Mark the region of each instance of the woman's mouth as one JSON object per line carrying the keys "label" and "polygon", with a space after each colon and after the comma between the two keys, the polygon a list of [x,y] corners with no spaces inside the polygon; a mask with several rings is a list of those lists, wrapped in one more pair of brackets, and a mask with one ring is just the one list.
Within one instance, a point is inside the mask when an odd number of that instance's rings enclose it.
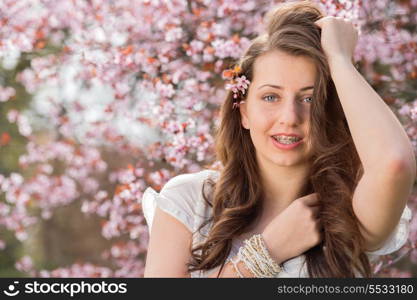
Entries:
{"label": "woman's mouth", "polygon": [[285,137],[271,136],[272,141],[275,146],[280,149],[285,150],[290,150],[295,148],[302,143],[303,139],[301,138],[291,138]]}

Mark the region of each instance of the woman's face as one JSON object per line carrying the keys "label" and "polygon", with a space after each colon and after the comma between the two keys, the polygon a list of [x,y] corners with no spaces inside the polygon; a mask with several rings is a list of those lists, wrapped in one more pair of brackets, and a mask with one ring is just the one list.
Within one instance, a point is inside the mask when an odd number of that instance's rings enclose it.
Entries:
{"label": "woman's face", "polygon": [[[275,50],[257,58],[254,64],[253,77],[248,92],[246,102],[240,106],[240,110],[243,128],[249,129],[251,138],[256,150],[257,159],[262,165],[269,164],[284,166],[293,166],[307,163],[312,153],[309,132],[310,127],[309,120],[314,85],[316,73],[315,66],[310,58],[301,56],[297,57]],[[291,145],[280,146],[283,145],[273,137],[281,133],[299,135],[303,139],[297,146]],[[279,140],[283,143],[286,141]]]}

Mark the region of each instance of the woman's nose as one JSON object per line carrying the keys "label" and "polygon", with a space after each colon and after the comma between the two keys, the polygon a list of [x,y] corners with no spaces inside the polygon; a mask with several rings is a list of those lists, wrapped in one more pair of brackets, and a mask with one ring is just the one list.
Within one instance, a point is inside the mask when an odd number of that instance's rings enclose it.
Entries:
{"label": "woman's nose", "polygon": [[291,99],[292,100],[284,101],[282,108],[279,119],[281,123],[285,123],[288,125],[297,125],[302,123],[302,109],[299,104],[295,101]]}

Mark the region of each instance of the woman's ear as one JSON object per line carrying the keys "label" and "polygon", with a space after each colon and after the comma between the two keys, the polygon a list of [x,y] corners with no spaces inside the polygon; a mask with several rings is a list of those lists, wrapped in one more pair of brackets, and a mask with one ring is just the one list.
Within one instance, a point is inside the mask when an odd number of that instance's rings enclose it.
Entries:
{"label": "woman's ear", "polygon": [[245,100],[243,103],[240,103],[239,108],[240,113],[241,117],[241,122],[242,126],[246,129],[249,129],[247,113],[247,105]]}

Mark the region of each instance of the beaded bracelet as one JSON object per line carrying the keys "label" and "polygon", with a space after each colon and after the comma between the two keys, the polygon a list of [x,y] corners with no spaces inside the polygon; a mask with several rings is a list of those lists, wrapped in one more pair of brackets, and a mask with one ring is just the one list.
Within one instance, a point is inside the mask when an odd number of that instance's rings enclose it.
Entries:
{"label": "beaded bracelet", "polygon": [[271,276],[271,272],[269,272],[268,267],[265,265],[264,260],[261,255],[261,253],[260,249],[256,249],[253,244],[252,246],[253,241],[246,241],[246,245],[241,249],[241,256],[243,261],[248,267],[254,275],[256,277],[269,277]]}
{"label": "beaded bracelet", "polygon": [[258,234],[256,237],[262,251],[264,255],[267,259],[269,264],[267,265],[271,267],[273,272],[275,273],[279,273],[282,271],[282,267],[274,261],[275,260],[271,257],[269,252],[261,235],[262,234]]}
{"label": "beaded bracelet", "polygon": [[249,252],[247,248],[241,246],[240,251],[238,254],[240,257],[240,258],[244,263],[253,275],[255,277],[259,278],[264,277],[259,267],[256,262],[257,258],[256,258]]}
{"label": "beaded bracelet", "polygon": [[267,273],[266,269],[263,263],[262,264],[263,259],[258,255],[262,252],[259,251],[260,249],[255,248],[253,243],[255,239],[248,239],[250,240],[245,240],[245,245],[241,250],[241,256],[243,261],[248,267],[255,277],[263,277],[264,274]]}
{"label": "beaded bracelet", "polygon": [[257,235],[257,239],[260,245],[260,247],[264,255],[262,255],[266,258],[267,264],[267,265],[271,270],[271,272],[275,275],[281,272],[282,272],[282,267],[274,261],[275,260],[271,257],[269,252],[261,235],[259,235],[261,234]]}
{"label": "beaded bracelet", "polygon": [[239,248],[238,254],[238,258],[242,261],[247,268],[255,277],[260,278],[274,278],[278,273],[282,271],[282,267],[275,262],[271,257],[261,235],[257,234],[248,239],[244,241],[245,245]]}
{"label": "beaded bracelet", "polygon": [[267,266],[271,269],[272,273],[277,274],[282,271],[282,268],[276,263],[275,262],[270,255],[268,250],[262,237],[262,235],[258,234],[255,237],[255,241],[256,241],[259,248],[262,252],[264,257],[266,258]]}

